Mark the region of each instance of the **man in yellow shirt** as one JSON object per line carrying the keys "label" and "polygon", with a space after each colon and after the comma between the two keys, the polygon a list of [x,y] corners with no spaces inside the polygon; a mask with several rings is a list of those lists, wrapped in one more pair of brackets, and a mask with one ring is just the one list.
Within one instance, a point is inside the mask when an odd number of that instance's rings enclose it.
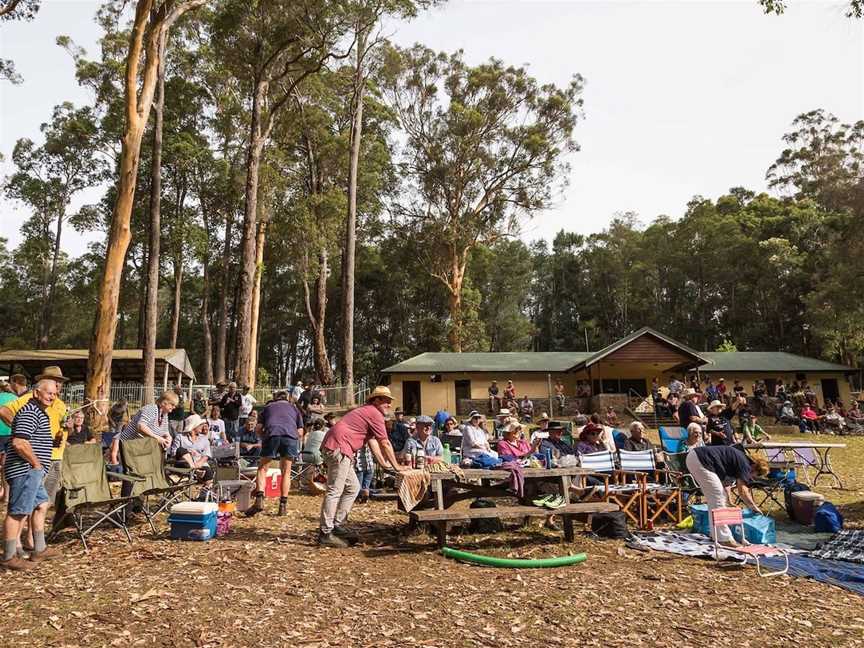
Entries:
{"label": "man in yellow shirt", "polygon": [[[60,468],[68,434],[68,429],[63,423],[67,413],[67,406],[58,396],[46,410],[53,439],[52,458],[52,465],[45,479],[45,487],[49,497],[49,501],[53,506],[53,501],[60,484]],[[17,413],[34,395],[32,389],[17,399],[0,406],[0,419],[10,426]],[[34,384],[44,379],[48,379],[56,381],[59,390],[68,379],[63,376],[59,366],[49,366],[44,368],[42,373],[36,376]]]}

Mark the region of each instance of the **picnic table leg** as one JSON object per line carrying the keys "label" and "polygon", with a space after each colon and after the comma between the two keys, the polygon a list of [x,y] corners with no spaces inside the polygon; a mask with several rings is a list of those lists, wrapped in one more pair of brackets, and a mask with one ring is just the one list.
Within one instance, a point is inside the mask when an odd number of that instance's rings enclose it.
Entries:
{"label": "picnic table leg", "polygon": [[566,514],[562,516],[563,518],[564,536],[566,541],[571,542],[575,539],[573,521],[573,516]]}
{"label": "picnic table leg", "polygon": [[824,453],[816,452],[820,459],[820,465],[816,476],[813,481],[815,486],[816,481],[820,475],[826,475],[830,476],[832,480],[832,484],[836,484],[835,488],[843,488],[842,482],[839,477],[834,471],[831,463],[829,455],[831,448],[825,448]]}
{"label": "picnic table leg", "polygon": [[442,520],[437,522],[436,527],[437,542],[439,547],[444,547],[446,544],[446,540],[447,522]]}
{"label": "picnic table leg", "polygon": [[444,510],[444,502],[443,485],[442,480],[438,479],[434,481],[434,490],[436,498],[436,506],[438,510]]}
{"label": "picnic table leg", "polygon": [[564,499],[565,504],[570,504],[571,502],[570,495],[571,477],[568,475],[561,475],[561,494]]}

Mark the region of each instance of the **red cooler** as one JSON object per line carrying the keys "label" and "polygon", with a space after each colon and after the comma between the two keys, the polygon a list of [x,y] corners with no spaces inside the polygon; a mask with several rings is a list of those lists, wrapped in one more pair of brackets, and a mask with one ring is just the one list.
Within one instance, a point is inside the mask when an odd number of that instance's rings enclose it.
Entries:
{"label": "red cooler", "polygon": [[280,469],[276,468],[271,468],[267,470],[265,485],[265,497],[270,498],[277,498],[281,496],[281,492],[282,474]]}

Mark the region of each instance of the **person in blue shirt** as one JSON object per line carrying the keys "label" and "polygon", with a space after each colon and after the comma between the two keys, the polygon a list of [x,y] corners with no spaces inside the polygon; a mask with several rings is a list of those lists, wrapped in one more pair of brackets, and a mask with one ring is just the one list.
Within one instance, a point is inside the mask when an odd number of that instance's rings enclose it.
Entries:
{"label": "person in blue shirt", "polygon": [[397,408],[395,412],[395,419],[388,435],[391,444],[395,453],[401,453],[410,434],[408,423],[404,419],[404,413],[401,408]]}
{"label": "person in blue shirt", "polygon": [[446,422],[451,416],[447,411],[443,410],[439,410],[435,415],[434,420],[435,430],[443,430]]}
{"label": "person in blue shirt", "polygon": [[443,446],[439,438],[431,434],[433,421],[429,416],[418,416],[415,421],[416,427],[416,433],[414,437],[410,437],[406,442],[402,453],[408,458],[418,450],[422,448],[425,454],[427,463],[435,463],[443,460]]}

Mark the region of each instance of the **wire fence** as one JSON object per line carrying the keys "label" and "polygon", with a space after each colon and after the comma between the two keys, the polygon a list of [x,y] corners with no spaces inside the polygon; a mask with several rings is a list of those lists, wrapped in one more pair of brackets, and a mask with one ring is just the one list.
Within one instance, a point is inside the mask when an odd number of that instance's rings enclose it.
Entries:
{"label": "wire fence", "polygon": [[[312,388],[321,397],[323,405],[328,409],[344,409],[356,403],[364,402],[370,390],[368,382],[365,378],[354,385],[341,385]],[[138,410],[145,402],[146,387],[140,383],[129,383],[117,382],[112,384],[106,400],[113,404],[121,399],[126,400],[130,414]],[[65,383],[61,389],[60,396],[71,411],[83,407],[85,400],[84,395],[85,383]],[[290,386],[259,385],[249,392],[259,404],[265,403],[272,399],[274,393],[280,389],[291,390]],[[190,401],[196,391],[201,391],[206,399],[218,392],[215,385],[198,384],[200,385],[183,385],[182,389],[184,401]],[[153,388],[152,400],[156,399],[162,392],[161,385]]]}

